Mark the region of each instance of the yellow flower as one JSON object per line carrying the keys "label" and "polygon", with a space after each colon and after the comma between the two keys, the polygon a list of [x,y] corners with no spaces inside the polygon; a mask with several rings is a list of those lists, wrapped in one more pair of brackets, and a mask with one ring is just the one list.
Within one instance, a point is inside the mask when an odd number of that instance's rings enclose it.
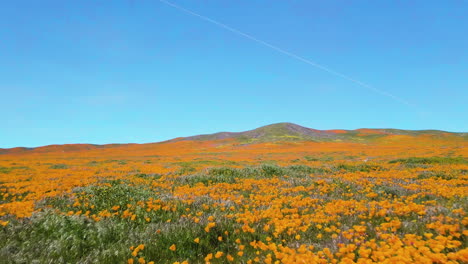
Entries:
{"label": "yellow flower", "polygon": [[212,222],[208,223],[209,224],[205,227],[205,231],[208,232],[209,232],[211,228],[216,226],[216,223]]}
{"label": "yellow flower", "polygon": [[213,254],[211,253],[210,253],[203,259],[207,262],[213,258]]}
{"label": "yellow flower", "polygon": [[173,244],[168,248],[172,251],[175,251],[176,250],[176,246],[177,245]]}
{"label": "yellow flower", "polygon": [[223,256],[225,254],[223,252],[219,251],[215,254],[215,258],[219,258]]}
{"label": "yellow flower", "polygon": [[194,242],[198,244],[200,241],[200,239],[199,238],[195,238],[194,241]]}

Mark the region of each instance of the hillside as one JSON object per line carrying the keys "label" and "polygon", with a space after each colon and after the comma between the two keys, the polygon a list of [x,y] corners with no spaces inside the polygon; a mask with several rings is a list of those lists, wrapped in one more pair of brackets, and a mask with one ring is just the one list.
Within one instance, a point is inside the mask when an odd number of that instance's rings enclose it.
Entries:
{"label": "hillside", "polygon": [[278,123],[265,126],[255,129],[243,132],[222,132],[211,134],[200,135],[176,139],[179,140],[207,140],[236,139],[245,143],[279,141],[304,141],[327,142],[334,141],[357,142],[361,142],[393,135],[414,136],[424,135],[438,137],[444,137],[448,136],[463,137],[466,139],[466,133],[456,133],[437,130],[413,130],[391,129],[365,129],[367,128],[352,130],[319,130],[305,127],[291,123]]}
{"label": "hillside", "polygon": [[91,144],[65,144],[61,145],[50,145],[33,148],[20,147],[10,148],[0,148],[0,154],[10,154],[33,153],[40,153],[61,152],[72,152],[92,150],[112,148],[122,146],[129,145],[131,144],[107,144],[103,145]]}
{"label": "hillside", "polygon": [[[225,140],[230,140],[235,143],[244,144],[250,144],[270,142],[299,142],[303,141],[314,142],[335,142],[364,143],[377,142],[380,140],[392,139],[396,136],[401,136],[401,138],[416,137],[422,136],[427,138],[462,141],[468,140],[468,133],[456,133],[437,130],[412,130],[390,129],[370,129],[342,130],[338,129],[334,130],[319,130],[305,127],[291,123],[278,123],[260,127],[252,130],[241,132],[223,132],[185,137],[178,138],[158,143],[159,144],[168,144],[187,141],[205,142]],[[110,149],[117,151],[123,151],[153,148],[155,143],[137,144],[127,143],[129,144],[107,144],[103,145],[91,144],[75,144],[53,145],[44,146],[33,148],[18,147],[14,148],[0,149],[0,154],[22,154],[65,153],[82,152],[100,150],[104,151]]]}

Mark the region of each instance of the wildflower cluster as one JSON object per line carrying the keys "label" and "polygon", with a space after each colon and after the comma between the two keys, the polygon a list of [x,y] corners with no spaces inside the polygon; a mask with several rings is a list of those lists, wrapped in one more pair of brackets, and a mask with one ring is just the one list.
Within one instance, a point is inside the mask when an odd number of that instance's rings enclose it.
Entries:
{"label": "wildflower cluster", "polygon": [[229,141],[177,142],[144,147],[139,146],[57,154],[0,156],[0,175],[0,258],[8,263],[31,262],[148,263],[447,263],[468,263],[468,202],[468,177],[467,150],[452,142],[431,140],[430,146],[425,138],[411,141],[406,138],[388,138],[370,145],[337,142],[269,143],[239,145]]}

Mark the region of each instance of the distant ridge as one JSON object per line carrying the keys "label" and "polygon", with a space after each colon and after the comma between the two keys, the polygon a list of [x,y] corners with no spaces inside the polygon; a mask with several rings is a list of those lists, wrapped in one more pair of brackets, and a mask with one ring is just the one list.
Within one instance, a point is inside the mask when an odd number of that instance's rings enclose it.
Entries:
{"label": "distant ridge", "polygon": [[0,154],[9,154],[24,153],[31,152],[38,153],[61,152],[66,152],[81,151],[97,149],[109,148],[121,146],[130,144],[107,144],[103,145],[93,144],[64,144],[62,145],[49,145],[32,148],[21,147],[9,148],[0,148]]}
{"label": "distant ridge", "polygon": [[318,130],[304,127],[296,124],[290,123],[278,123],[259,127],[259,128],[243,132],[221,132],[212,134],[200,135],[183,138],[181,140],[215,140],[231,138],[244,139],[254,139],[265,141],[275,141],[283,139],[305,139],[311,140],[330,137],[336,133],[331,132]]}
{"label": "distant ridge", "polygon": [[[459,133],[436,130],[413,130],[391,129],[373,129],[365,128],[353,130],[345,130],[341,129],[329,130],[319,130],[305,127],[292,123],[284,122],[263,126],[255,129],[242,132],[223,132],[185,137],[181,137],[158,143],[167,143],[185,141],[204,141],[232,139],[244,144],[267,142],[311,141],[318,142],[369,142],[373,140],[392,135],[415,136],[427,135],[434,137],[455,137],[461,139],[468,140],[468,133]],[[101,149],[116,148],[135,144],[129,143],[127,144],[107,144],[103,145],[91,144],[76,144],[50,145],[33,148],[18,147],[14,148],[0,148],[0,154],[45,153],[55,152],[53,153],[83,151]]]}
{"label": "distant ridge", "polygon": [[293,123],[284,122],[264,126],[251,130],[243,132],[222,132],[210,134],[199,135],[176,139],[178,140],[216,140],[232,138],[247,142],[284,141],[299,141],[303,140],[308,141],[326,142],[331,141],[360,141],[391,135],[397,135],[416,136],[425,134],[435,136],[453,135],[466,137],[467,133],[458,133],[436,130],[412,130],[390,129],[371,129],[365,128],[353,130],[320,130],[304,127]]}

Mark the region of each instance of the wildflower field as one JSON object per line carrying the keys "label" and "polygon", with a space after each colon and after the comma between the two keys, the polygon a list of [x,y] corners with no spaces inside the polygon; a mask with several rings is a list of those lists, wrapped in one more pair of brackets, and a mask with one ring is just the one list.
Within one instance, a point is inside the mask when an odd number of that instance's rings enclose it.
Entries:
{"label": "wildflower field", "polygon": [[318,142],[306,141],[264,142],[244,144],[232,139],[208,140],[186,140],[140,145],[135,144],[98,147],[82,145],[54,146],[32,151],[0,153],[0,263],[468,263],[468,162],[467,139],[458,137],[418,136],[391,135],[367,142]]}

